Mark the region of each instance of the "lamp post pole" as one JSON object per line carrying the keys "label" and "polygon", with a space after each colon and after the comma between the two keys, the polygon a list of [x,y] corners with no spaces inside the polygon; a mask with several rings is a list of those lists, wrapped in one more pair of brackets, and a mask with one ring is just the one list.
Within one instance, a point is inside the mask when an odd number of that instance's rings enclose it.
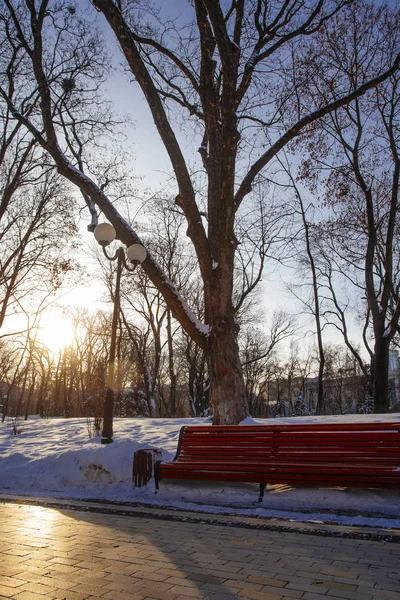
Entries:
{"label": "lamp post pole", "polygon": [[113,442],[113,417],[115,386],[115,367],[118,318],[120,307],[120,294],[122,270],[124,266],[130,272],[134,271],[137,265],[145,260],[147,254],[145,248],[139,244],[134,244],[126,249],[126,256],[132,267],[128,266],[125,256],[125,250],[122,246],[117,249],[114,256],[107,255],[106,247],[116,238],[116,232],[113,226],[107,223],[103,223],[96,226],[94,233],[95,238],[102,247],[104,254],[108,260],[112,261],[116,260],[117,264],[116,283],[114,293],[114,300],[110,346],[107,372],[106,391],[104,405],[102,434],[101,443],[108,444]]}
{"label": "lamp post pole", "polygon": [[115,387],[115,368],[116,346],[118,319],[120,304],[120,291],[122,268],[123,266],[124,252],[123,248],[119,248],[116,253],[117,255],[117,264],[116,281],[114,293],[114,301],[109,356],[107,378],[107,386],[104,405],[103,422],[101,444],[113,443],[113,415]]}

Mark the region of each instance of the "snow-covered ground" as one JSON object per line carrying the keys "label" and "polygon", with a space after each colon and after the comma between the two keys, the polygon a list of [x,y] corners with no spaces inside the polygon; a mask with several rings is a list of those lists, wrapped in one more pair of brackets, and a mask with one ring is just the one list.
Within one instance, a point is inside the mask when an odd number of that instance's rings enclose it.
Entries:
{"label": "snow-covered ground", "polygon": [[[114,419],[114,444],[101,445],[98,437],[90,438],[86,419],[74,419],[30,417],[28,421],[20,421],[21,432],[13,436],[11,419],[0,425],[0,494],[77,499],[101,499],[109,501],[132,502],[214,513],[237,514],[302,521],[322,522],[391,528],[400,528],[400,490],[355,489],[343,488],[297,488],[287,485],[268,486],[263,502],[258,504],[258,484],[224,484],[161,481],[159,493],[155,494],[153,479],[146,487],[135,488],[132,482],[133,453],[140,448],[158,448],[162,450],[164,460],[171,459],[175,455],[180,427],[186,424],[206,424],[205,419]],[[342,420],[400,421],[400,414],[323,417],[333,422]],[[322,417],[302,417],[280,420],[287,422],[316,422]],[[259,423],[277,422],[257,419]]]}

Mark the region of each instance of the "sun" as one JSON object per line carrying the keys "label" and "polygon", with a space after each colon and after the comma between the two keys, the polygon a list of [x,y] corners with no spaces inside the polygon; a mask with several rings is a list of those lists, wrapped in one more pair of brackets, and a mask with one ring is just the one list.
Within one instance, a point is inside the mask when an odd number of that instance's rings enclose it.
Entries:
{"label": "sun", "polygon": [[66,347],[71,346],[74,338],[74,329],[71,321],[64,317],[60,311],[51,311],[53,312],[43,317],[40,324],[37,339],[51,351],[56,354]]}

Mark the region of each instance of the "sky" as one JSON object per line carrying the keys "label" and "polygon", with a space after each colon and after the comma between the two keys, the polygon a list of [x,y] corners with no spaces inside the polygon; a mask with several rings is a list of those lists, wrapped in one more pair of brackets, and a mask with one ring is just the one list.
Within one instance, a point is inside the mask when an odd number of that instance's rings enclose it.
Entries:
{"label": "sky", "polygon": [[[128,114],[133,123],[132,133],[128,136],[127,147],[134,153],[134,169],[141,181],[137,181],[139,188],[144,193],[150,189],[154,191],[161,189],[170,178],[172,171],[171,164],[164,147],[156,130],[151,113],[143,94],[138,85],[131,81],[132,77],[123,72],[126,62],[118,45],[115,36],[103,15],[98,13],[92,8],[91,10],[96,23],[105,38],[108,50],[111,54],[113,66],[105,88],[112,100],[114,108],[117,114],[121,115]],[[157,0],[153,3],[159,6],[168,16],[172,6],[175,24],[181,19],[186,21],[193,16],[194,12],[187,0],[181,0],[177,3],[172,3],[168,0]],[[174,127],[174,130],[184,152],[197,157],[197,149],[200,144],[196,145],[192,137]]]}
{"label": "sky", "polygon": [[[262,503],[258,503],[258,484],[162,481],[156,495],[153,479],[147,486],[135,488],[132,483],[132,468],[134,451],[141,448],[161,448],[163,460],[170,460],[175,456],[180,428],[184,425],[210,424],[206,419],[114,419],[114,443],[101,446],[99,437],[89,437],[90,426],[86,419],[73,419],[31,417],[26,421],[20,420],[17,424],[18,435],[11,435],[13,422],[10,417],[0,424],[0,497],[13,495],[42,498],[93,499],[120,502],[138,502],[142,504],[214,513],[255,516],[266,519],[285,519],[314,524],[329,523],[400,529],[400,490],[361,489],[318,487],[295,488],[289,485],[268,486]],[[352,420],[365,421],[400,421],[400,414],[362,415],[281,419],[281,422],[307,422]],[[254,420],[249,418],[244,423],[277,423],[276,419]]]}

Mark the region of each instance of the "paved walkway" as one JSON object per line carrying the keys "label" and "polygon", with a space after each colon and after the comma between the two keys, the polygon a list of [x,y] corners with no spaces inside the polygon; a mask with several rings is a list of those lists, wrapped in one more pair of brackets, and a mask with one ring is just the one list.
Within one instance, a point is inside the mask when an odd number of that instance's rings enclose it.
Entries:
{"label": "paved walkway", "polygon": [[128,516],[87,512],[83,503],[75,510],[8,503],[0,505],[0,599],[33,600],[53,599],[68,600],[98,599],[121,600],[185,600],[194,599],[231,600],[235,598],[255,600],[335,600],[400,600],[400,543],[340,537],[338,530],[333,537],[312,534],[303,528],[289,530],[259,529],[241,525],[233,519],[220,525],[197,519],[168,520],[168,511],[162,511],[162,519],[146,516],[137,511]]}

